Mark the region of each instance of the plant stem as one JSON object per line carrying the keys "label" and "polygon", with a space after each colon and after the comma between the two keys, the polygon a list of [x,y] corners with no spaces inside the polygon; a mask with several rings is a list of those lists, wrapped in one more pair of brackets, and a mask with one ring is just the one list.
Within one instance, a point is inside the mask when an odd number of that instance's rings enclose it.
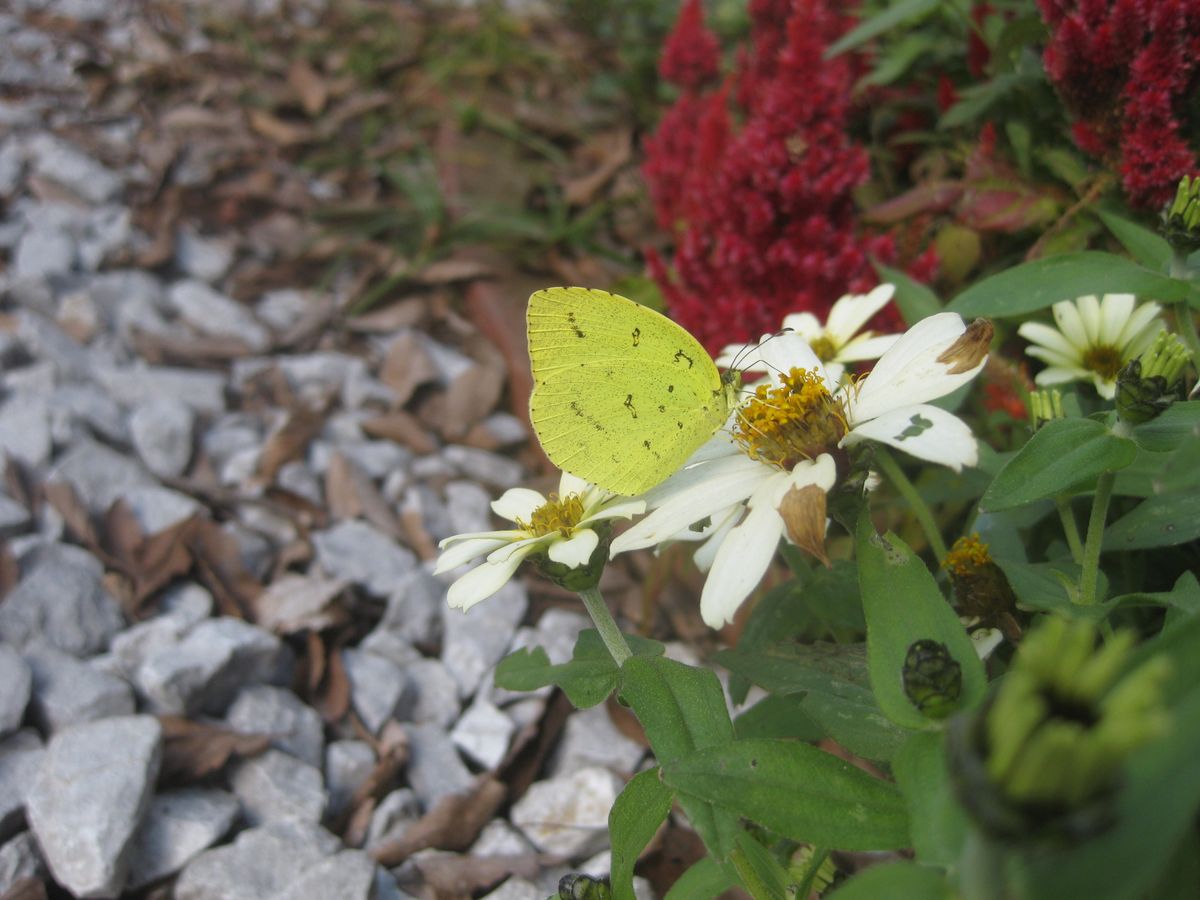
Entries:
{"label": "plant stem", "polygon": [[1083,559],[1083,546],[1079,532],[1077,523],[1068,498],[1060,495],[1055,497],[1055,504],[1061,520],[1065,536],[1074,562],[1078,565],[1082,565]]}
{"label": "plant stem", "polygon": [[580,596],[600,636],[618,667],[631,657],[632,653],[611,614],[603,597],[596,586],[580,591]]}
{"label": "plant stem", "polygon": [[912,483],[888,451],[881,446],[875,445],[874,456],[884,474],[907,502],[924,531],[930,546],[940,564],[947,557],[947,548],[930,510]]}
{"label": "plant stem", "polygon": [[[1083,606],[1094,605],[1097,601],[1096,593],[1099,573],[1099,561],[1108,509],[1115,480],[1115,472],[1109,471],[1100,476],[1098,480],[1092,506],[1083,554],[1081,575],[1077,603]],[[1120,437],[1128,437],[1132,429],[1127,423],[1118,420],[1111,432]]]}

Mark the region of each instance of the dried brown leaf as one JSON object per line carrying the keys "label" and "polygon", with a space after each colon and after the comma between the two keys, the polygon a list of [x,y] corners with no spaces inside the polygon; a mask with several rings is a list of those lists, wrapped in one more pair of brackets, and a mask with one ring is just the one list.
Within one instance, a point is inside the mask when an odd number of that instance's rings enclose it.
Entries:
{"label": "dried brown leaf", "polygon": [[408,447],[420,455],[428,455],[437,451],[438,444],[416,417],[400,409],[392,412],[366,420],[361,423],[362,430],[371,437],[388,440]]}
{"label": "dried brown leaf", "polygon": [[0,602],[16,584],[20,581],[20,570],[15,557],[7,540],[0,538]]}
{"label": "dried brown leaf", "polygon": [[476,424],[494,410],[505,388],[505,368],[499,361],[485,364],[478,364],[459,374],[448,387],[444,395],[444,404],[438,422],[441,434],[448,442],[458,442]]}
{"label": "dried brown leaf", "polygon": [[[89,512],[70,483],[64,482],[45,482],[42,487],[47,502],[62,517],[65,527],[72,537],[85,547],[94,552],[101,550],[99,540]],[[14,471],[10,461],[9,472]]]}
{"label": "dried brown leaf", "polygon": [[584,206],[592,202],[598,193],[632,157],[632,130],[627,127],[599,133],[585,141],[578,152],[591,168],[587,174],[563,182],[564,197],[569,205]]}
{"label": "dried brown leaf", "polygon": [[229,337],[216,337],[193,334],[183,337],[171,334],[141,330],[135,327],[132,331],[131,342],[140,355],[153,364],[181,364],[189,366],[196,366],[227,362],[251,355],[250,345]]}
{"label": "dried brown leaf", "polygon": [[311,409],[302,407],[291,412],[281,427],[270,435],[265,442],[259,459],[258,474],[268,481],[273,481],[280,468],[303,454],[314,437],[319,433],[325,422],[327,409]]}
{"label": "dried brown leaf", "polygon": [[210,520],[200,520],[190,535],[189,548],[195,560],[198,579],[209,589],[223,614],[239,618],[247,618],[261,589],[260,585],[244,566],[236,539]]}
{"label": "dried brown leaf", "polygon": [[377,846],[370,851],[377,862],[389,867],[397,865],[418,851],[432,847],[449,850],[463,850],[471,845],[505,799],[508,789],[490,773],[478,776],[470,792],[449,795],[441,799],[428,813],[406,830],[400,838]]}
{"label": "dried brown leaf", "polygon": [[0,900],[47,900],[46,886],[41,880],[31,877],[24,877],[17,880],[0,896]]}
{"label": "dried brown leaf", "polygon": [[289,634],[304,630],[319,631],[344,622],[347,618],[346,611],[339,600],[348,582],[315,576],[287,574],[268,585],[255,601],[256,620],[259,625],[278,634]]}
{"label": "dried brown leaf", "polygon": [[349,710],[351,691],[349,679],[339,650],[335,649],[327,654],[323,677],[314,697],[314,705],[328,724],[333,724],[340,721]]}
{"label": "dried brown leaf", "polygon": [[299,99],[302,107],[308,116],[315,117],[321,113],[328,101],[329,91],[325,80],[305,60],[297,58],[292,61],[287,71],[287,82]]}
{"label": "dried brown leaf", "polygon": [[392,390],[399,406],[405,405],[419,386],[436,380],[439,373],[436,365],[415,332],[407,331],[397,336],[391,343],[379,373],[380,380]]}
{"label": "dried brown leaf", "polygon": [[413,861],[428,886],[432,887],[438,896],[468,896],[491,887],[502,879],[512,876],[533,880],[538,876],[544,861],[540,854],[532,852],[526,854],[486,856],[443,854],[421,856]]}
{"label": "dried brown leaf", "polygon": [[222,768],[231,758],[252,756],[262,753],[268,748],[271,739],[269,735],[243,734],[211,724],[174,716],[160,716],[159,720],[163,728],[164,738],[163,759],[159,777],[162,784],[185,784],[194,782]]}
{"label": "dried brown leaf", "polygon": [[495,274],[493,267],[480,260],[463,256],[459,256],[433,262],[419,271],[418,278],[423,284],[436,285],[488,277]]}
{"label": "dried brown leaf", "polygon": [[411,297],[393,302],[347,320],[345,324],[350,331],[373,334],[390,334],[422,324],[428,318],[428,303],[425,297]]}
{"label": "dried brown leaf", "polygon": [[293,146],[313,140],[314,134],[311,128],[300,124],[285,121],[262,109],[249,110],[248,117],[251,128],[257,133],[281,146]]}
{"label": "dried brown leaf", "polygon": [[358,518],[363,514],[364,506],[358,492],[357,468],[351,460],[339,452],[334,452],[330,458],[325,477],[325,496],[328,507],[333,518],[337,520]]}

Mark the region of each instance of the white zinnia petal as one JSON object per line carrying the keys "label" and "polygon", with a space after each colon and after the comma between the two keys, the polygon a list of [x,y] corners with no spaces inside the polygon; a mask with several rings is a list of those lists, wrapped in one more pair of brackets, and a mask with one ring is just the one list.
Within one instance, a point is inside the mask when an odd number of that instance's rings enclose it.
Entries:
{"label": "white zinnia petal", "polygon": [[862,335],[854,338],[840,349],[837,355],[837,359],[844,362],[852,362],[878,359],[894,345],[901,335],[897,334],[872,336]]}
{"label": "white zinnia petal", "polygon": [[533,513],[547,502],[546,498],[538,492],[527,488],[518,487],[509,489],[497,499],[491,503],[491,508],[497,515],[510,521],[521,521],[528,522],[532,517]]}
{"label": "white zinnia petal", "polygon": [[1065,383],[1082,379],[1086,380],[1092,377],[1091,372],[1080,367],[1069,367],[1051,366],[1037,373],[1034,381],[1039,385],[1045,386]]}
{"label": "white zinnia petal", "polygon": [[1135,298],[1132,293],[1105,294],[1101,303],[1101,315],[1099,340],[1100,344],[1114,345],[1118,343],[1118,339],[1134,308]]}
{"label": "white zinnia petal", "polygon": [[[1129,316],[1115,342],[1118,346],[1123,346],[1129,342],[1144,329],[1152,325],[1153,321],[1162,308],[1156,303],[1150,302],[1138,306]],[[1154,334],[1161,328],[1156,328]]]}
{"label": "white zinnia petal", "polygon": [[619,502],[613,505],[601,507],[592,512],[586,514],[578,524],[582,526],[598,521],[615,518],[631,518],[644,512],[646,508],[646,502],[642,499]]}
{"label": "white zinnia petal", "polygon": [[1165,330],[1165,325],[1160,319],[1151,322],[1129,340],[1123,355],[1123,359],[1128,360],[1138,357],[1151,345],[1158,334]]}
{"label": "white zinnia petal", "polygon": [[1060,331],[1045,324],[1037,322],[1024,322],[1018,328],[1018,334],[1026,340],[1051,350],[1068,359],[1079,359],[1081,348],[1071,343]]}
{"label": "white zinnia petal", "polygon": [[1113,399],[1115,395],[1116,385],[1115,380],[1109,380],[1097,373],[1091,373],[1092,380],[1097,393],[1103,398],[1109,400]]}
{"label": "white zinnia petal", "polygon": [[552,561],[568,566],[577,568],[587,564],[599,542],[599,537],[595,531],[585,528],[576,528],[570,538],[556,541],[549,546],[547,554]]}
{"label": "white zinnia petal", "polygon": [[801,368],[811,372],[820,373],[831,391],[836,385],[830,381],[820,360],[807,342],[797,334],[785,333],[773,337],[759,347],[759,354],[773,376],[777,377],[788,372],[793,368]]}
{"label": "white zinnia petal", "polygon": [[450,607],[465,611],[498,591],[512,576],[527,553],[518,553],[499,563],[486,562],[466,573],[452,584],[448,590],[447,601]]}
{"label": "white zinnia petal", "polygon": [[894,284],[881,284],[865,295],[846,295],[835,302],[830,311],[826,324],[826,332],[838,348],[844,345],[875,315],[890,301],[895,291]]}
{"label": "white zinnia petal", "polygon": [[[480,556],[486,555],[518,538],[524,532],[512,531],[473,535],[457,536],[463,539],[452,544],[439,555],[432,574],[438,575],[454,569]],[[452,540],[448,538],[443,544]]]}
{"label": "white zinnia petal", "polygon": [[1056,323],[1066,340],[1082,351],[1090,345],[1089,339],[1079,309],[1074,302],[1068,300],[1055,303],[1051,309]]}
{"label": "white zinnia petal", "polygon": [[978,446],[969,426],[956,416],[940,408],[928,405],[917,405],[891,411],[856,427],[843,438],[842,445],[847,446],[869,439],[898,448],[917,458],[947,466],[959,472],[963,466],[975,466],[978,461]]}
{"label": "white zinnia petal", "polygon": [[594,486],[584,479],[564,471],[563,471],[560,478],[558,493],[560,498],[564,498],[572,494],[582,497]]}
{"label": "white zinnia petal", "polygon": [[1030,346],[1026,348],[1026,355],[1039,359],[1052,366],[1075,367],[1083,371],[1081,359],[1079,354],[1068,355],[1043,346]]}
{"label": "white zinnia petal", "polygon": [[[759,582],[773,558],[783,531],[783,522],[773,504],[766,502],[755,503],[752,497],[750,512],[740,524],[730,530],[718,549],[701,594],[701,615],[706,624],[714,628],[719,628],[732,619],[740,605]],[[763,495],[773,493],[773,485],[768,481],[762,488]]]}
{"label": "white zinnia petal", "polygon": [[823,336],[824,331],[819,320],[810,312],[801,312],[786,315],[782,322],[782,330],[791,330],[810,343]]}
{"label": "white zinnia petal", "polygon": [[1101,326],[1100,303],[1098,298],[1094,295],[1085,295],[1077,299],[1075,303],[1086,335],[1088,345],[1096,345],[1099,341]]}
{"label": "white zinnia petal", "polygon": [[[712,520],[713,524],[699,537],[704,541],[695,551],[693,555],[693,562],[701,572],[708,572],[713,564],[716,554],[728,533],[739,521],[744,511],[744,507],[739,504],[726,511],[714,515]],[[678,539],[687,532],[681,532],[676,534]]]}
{"label": "white zinnia petal", "polygon": [[859,387],[846,393],[848,418],[852,426],[899,407],[919,404],[945,395],[973,379],[985,362],[986,356],[972,369],[955,374],[950,373],[951,365],[937,360],[967,329],[957,313],[939,313],[922,320],[906,332],[880,360]]}

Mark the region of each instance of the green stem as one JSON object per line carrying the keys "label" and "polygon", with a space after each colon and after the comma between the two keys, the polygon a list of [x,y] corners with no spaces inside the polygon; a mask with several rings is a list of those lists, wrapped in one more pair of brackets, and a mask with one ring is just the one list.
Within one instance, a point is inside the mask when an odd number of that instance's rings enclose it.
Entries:
{"label": "green stem", "polygon": [[[1115,481],[1115,472],[1106,472],[1098,479],[1089,520],[1082,562],[1082,570],[1076,602],[1083,606],[1094,605],[1097,601],[1097,588],[1099,572],[1099,561],[1108,509]],[[1118,420],[1111,433],[1120,437],[1128,437],[1132,429],[1127,423]]]}
{"label": "green stem", "polygon": [[578,592],[600,636],[618,667],[631,657],[632,653],[611,614],[603,597],[596,586]]}
{"label": "green stem", "polygon": [[1055,504],[1061,520],[1065,536],[1074,562],[1078,565],[1082,565],[1083,559],[1083,546],[1075,517],[1068,498],[1060,495],[1055,497]]}
{"label": "green stem", "polygon": [[930,546],[940,564],[946,558],[948,551],[943,539],[930,510],[915,487],[889,452],[877,443],[874,448],[874,457],[883,473],[907,502],[924,531]]}
{"label": "green stem", "polygon": [[1005,869],[1001,852],[988,837],[971,828],[967,833],[962,854],[961,877],[961,889],[964,900],[1002,900],[1006,895]]}

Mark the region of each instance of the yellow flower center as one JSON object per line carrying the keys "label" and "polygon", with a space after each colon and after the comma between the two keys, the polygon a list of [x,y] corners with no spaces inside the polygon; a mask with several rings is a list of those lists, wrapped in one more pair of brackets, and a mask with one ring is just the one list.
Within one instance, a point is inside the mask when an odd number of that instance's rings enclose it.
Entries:
{"label": "yellow flower center", "polygon": [[957,539],[943,561],[941,565],[955,575],[962,576],[972,574],[992,562],[987,544],[981,541],[978,533],[974,533],[968,537],[964,536]]}
{"label": "yellow flower center", "polygon": [[581,499],[574,493],[560,499],[557,493],[551,493],[544,504],[534,511],[528,524],[518,519],[516,524],[521,528],[537,538],[557,532],[567,539],[585,514]]}
{"label": "yellow flower center", "polygon": [[1115,379],[1123,364],[1120,349],[1110,345],[1091,346],[1083,355],[1083,367],[1097,373],[1107,380]]}
{"label": "yellow flower center", "polygon": [[819,373],[793,367],[775,387],[765,384],[756,387],[753,398],[744,404],[739,411],[733,436],[751,458],[771,464],[788,471],[803,460],[813,460],[823,453],[833,450],[849,430],[841,402],[827,391]]}
{"label": "yellow flower center", "polygon": [[815,339],[810,345],[816,356],[823,362],[827,362],[832,361],[836,357],[838,349],[830,338],[823,335]]}

